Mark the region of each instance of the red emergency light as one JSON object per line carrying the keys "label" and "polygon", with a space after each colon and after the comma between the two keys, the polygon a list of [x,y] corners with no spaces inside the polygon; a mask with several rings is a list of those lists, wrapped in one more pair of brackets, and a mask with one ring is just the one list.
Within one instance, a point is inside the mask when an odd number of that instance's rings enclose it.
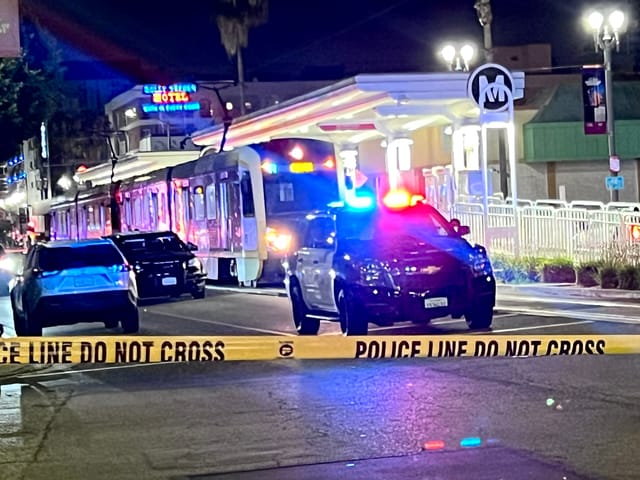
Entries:
{"label": "red emergency light", "polygon": [[383,198],[383,204],[390,209],[401,209],[416,205],[420,201],[424,200],[424,196],[415,194],[412,194],[405,189],[396,189],[388,192]]}

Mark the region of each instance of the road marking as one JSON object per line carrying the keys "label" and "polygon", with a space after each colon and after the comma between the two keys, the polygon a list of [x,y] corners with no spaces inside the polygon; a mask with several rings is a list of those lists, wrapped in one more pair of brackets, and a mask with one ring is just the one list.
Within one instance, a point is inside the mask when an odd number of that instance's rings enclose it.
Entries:
{"label": "road marking", "polygon": [[207,285],[205,288],[209,290],[231,293],[250,294],[268,296],[287,297],[287,292],[283,289],[256,288],[246,287],[241,287],[219,286]]}
{"label": "road marking", "polygon": [[636,325],[640,324],[640,318],[630,318],[624,315],[599,313],[593,312],[574,312],[569,310],[553,309],[539,309],[512,307],[496,306],[498,310],[506,311],[534,316],[557,317],[562,317],[580,320],[589,320],[597,322],[604,322],[628,324]]}
{"label": "road marking", "polygon": [[567,326],[577,325],[584,324],[590,324],[595,322],[588,320],[583,321],[571,322],[554,324],[533,326],[521,327],[516,328],[495,330],[488,331],[474,332],[480,334],[505,333],[510,332],[530,330],[534,330]]}
{"label": "road marking", "polygon": [[595,306],[640,309],[640,304],[615,302],[611,301],[601,300],[592,297],[578,298],[554,297],[555,296],[545,297],[538,297],[525,295],[509,294],[501,294],[497,296],[497,303],[501,300],[512,301],[520,300],[529,303],[549,303],[570,304],[588,306]]}
{"label": "road marking", "polygon": [[50,372],[34,374],[30,374],[16,375],[15,378],[22,379],[34,378],[50,376],[77,374],[118,369],[133,368],[145,367],[157,365],[163,365],[178,364],[175,362],[156,362],[154,363],[148,363],[125,365],[121,365],[78,370],[71,369],[54,371]]}
{"label": "road marking", "polygon": [[281,336],[296,336],[295,334],[278,331],[271,330],[245,326],[223,322],[211,320],[206,320],[173,313],[166,312],[162,312],[148,309],[147,312],[154,314],[166,316],[183,319],[196,322],[211,324],[230,327],[238,329],[262,333],[264,333]]}

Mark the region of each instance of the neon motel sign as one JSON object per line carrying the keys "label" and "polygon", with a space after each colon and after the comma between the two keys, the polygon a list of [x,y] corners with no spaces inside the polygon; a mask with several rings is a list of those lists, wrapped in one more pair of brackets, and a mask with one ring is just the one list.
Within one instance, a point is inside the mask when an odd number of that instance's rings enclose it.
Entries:
{"label": "neon motel sign", "polygon": [[143,94],[150,96],[150,103],[146,103],[141,106],[144,113],[196,111],[200,110],[200,102],[192,100],[192,94],[197,92],[197,85],[193,83],[181,83],[177,84],[167,85],[149,84],[143,85]]}

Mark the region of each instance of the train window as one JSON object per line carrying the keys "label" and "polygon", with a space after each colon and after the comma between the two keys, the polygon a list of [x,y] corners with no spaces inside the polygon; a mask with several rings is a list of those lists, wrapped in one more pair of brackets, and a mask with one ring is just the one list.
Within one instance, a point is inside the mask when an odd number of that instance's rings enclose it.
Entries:
{"label": "train window", "polygon": [[133,228],[139,228],[139,227],[141,223],[142,213],[141,209],[142,209],[141,203],[139,197],[136,197],[133,201]]}
{"label": "train window", "polygon": [[151,203],[150,207],[151,213],[151,230],[158,230],[158,224],[160,212],[158,210],[158,196],[157,192],[151,192]]}
{"label": "train window", "polygon": [[255,216],[255,207],[252,187],[250,175],[248,171],[243,171],[240,183],[241,193],[242,207],[243,217],[251,217]]}
{"label": "train window", "polygon": [[190,213],[192,206],[190,202],[189,195],[189,190],[185,188],[182,192],[183,206],[183,210],[185,226],[189,221],[191,216]]}
{"label": "train window", "polygon": [[211,184],[206,187],[206,205],[207,219],[211,220],[215,220],[217,216],[217,209],[215,188],[215,184]]}
{"label": "train window", "polygon": [[293,183],[279,183],[279,196],[280,202],[292,202],[295,200],[294,195],[294,190]]}
{"label": "train window", "polygon": [[205,219],[205,211],[204,186],[196,186],[193,190],[193,197],[194,219],[197,221],[201,221]]}

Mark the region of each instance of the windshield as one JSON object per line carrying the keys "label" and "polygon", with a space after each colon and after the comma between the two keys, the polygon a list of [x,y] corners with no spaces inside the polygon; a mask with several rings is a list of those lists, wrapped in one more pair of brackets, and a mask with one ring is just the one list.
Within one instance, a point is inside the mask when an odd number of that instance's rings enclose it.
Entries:
{"label": "windshield", "polygon": [[143,236],[138,236],[131,238],[121,237],[115,240],[116,243],[128,259],[143,255],[150,255],[169,252],[187,252],[188,250],[183,242],[174,234],[167,233],[165,234],[158,234]]}
{"label": "windshield", "polygon": [[443,216],[429,205],[422,205],[398,212],[382,212],[359,214],[338,215],[338,229],[342,239],[357,241],[396,241],[426,240],[441,237],[456,237],[455,232]]}
{"label": "windshield", "polygon": [[79,268],[97,266],[109,266],[123,264],[123,259],[118,251],[113,245],[107,244],[97,244],[78,247],[67,247],[45,248],[40,251],[38,263],[39,268],[45,271],[55,271],[73,268]]}

